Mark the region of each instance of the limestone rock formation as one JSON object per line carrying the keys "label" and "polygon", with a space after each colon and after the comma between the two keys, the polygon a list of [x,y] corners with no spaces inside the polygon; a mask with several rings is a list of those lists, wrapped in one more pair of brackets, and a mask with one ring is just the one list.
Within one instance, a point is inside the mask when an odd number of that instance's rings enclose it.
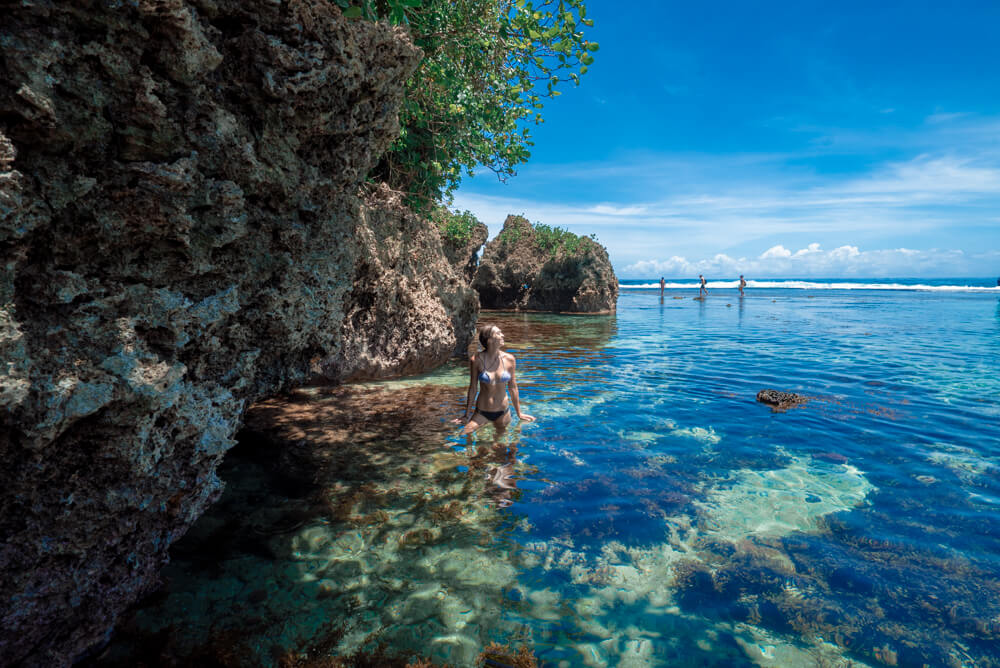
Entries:
{"label": "limestone rock formation", "polygon": [[442,242],[445,253],[451,263],[465,278],[470,285],[473,281],[478,264],[480,250],[486,242],[488,237],[488,229],[486,225],[478,221],[471,228],[468,239],[458,240],[442,234]]}
{"label": "limestone rock formation", "polygon": [[343,339],[338,354],[320,362],[320,372],[323,377],[338,380],[383,377],[420,372],[442,364],[453,354],[463,353],[472,337],[479,310],[478,299],[457,268],[452,265],[435,224],[411,212],[396,193],[383,186],[367,198],[354,239],[362,246],[361,260],[356,265],[351,290],[344,303]]}
{"label": "limestone rock formation", "polygon": [[433,228],[401,210],[392,197],[378,191],[361,201],[357,184],[398,133],[397,111],[405,82],[421,55],[400,30],[369,22],[345,20],[328,0],[141,0],[124,4],[107,0],[38,1],[0,8],[0,437],[0,665],[64,666],[106,638],[121,611],[155,586],[169,547],[221,491],[215,472],[250,402],[318,376],[330,379],[409,372],[435,364],[464,343],[476,310],[475,297],[446,262]]}
{"label": "limestone rock formation", "polygon": [[478,291],[481,307],[491,309],[515,309],[591,313],[611,311],[617,307],[618,283],[604,247],[590,238],[565,234],[561,240],[543,236],[523,217],[509,214],[499,235],[485,246],[472,286]]}

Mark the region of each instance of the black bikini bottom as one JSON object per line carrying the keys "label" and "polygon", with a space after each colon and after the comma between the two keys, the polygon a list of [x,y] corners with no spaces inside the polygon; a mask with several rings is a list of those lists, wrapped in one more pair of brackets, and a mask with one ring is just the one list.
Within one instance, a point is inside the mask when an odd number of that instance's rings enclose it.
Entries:
{"label": "black bikini bottom", "polygon": [[505,414],[509,411],[509,406],[499,411],[486,411],[482,410],[477,407],[475,411],[486,417],[490,421],[495,421],[501,418]]}

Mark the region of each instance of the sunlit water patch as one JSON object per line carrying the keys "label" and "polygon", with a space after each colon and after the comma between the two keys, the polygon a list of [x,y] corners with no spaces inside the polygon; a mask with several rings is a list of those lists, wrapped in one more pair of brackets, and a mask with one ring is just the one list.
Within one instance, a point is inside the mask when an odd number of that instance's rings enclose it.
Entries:
{"label": "sunlit water patch", "polygon": [[[503,328],[510,350],[517,355],[522,402],[538,422],[514,425],[501,436],[489,426],[470,439],[459,439],[450,420],[461,413],[469,371],[458,360],[426,376],[332,388],[312,388],[264,402],[249,411],[246,429],[219,473],[228,485],[222,498],[173,550],[164,588],[134,611],[98,664],[305,666],[332,657],[375,651],[380,657],[417,655],[455,666],[473,665],[489,642],[528,647],[544,666],[760,665],[764,666],[995,665],[1000,661],[1000,440],[1000,304],[983,292],[824,290],[816,296],[805,287],[739,296],[719,288],[701,303],[644,290],[623,292],[616,316],[483,314]],[[810,401],[786,412],[773,412],[753,399],[763,387],[798,392]]]}

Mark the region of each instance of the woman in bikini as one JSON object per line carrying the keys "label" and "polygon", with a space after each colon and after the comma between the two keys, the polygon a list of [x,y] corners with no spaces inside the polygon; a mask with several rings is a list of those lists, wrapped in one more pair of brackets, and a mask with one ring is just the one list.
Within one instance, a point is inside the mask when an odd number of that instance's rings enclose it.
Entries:
{"label": "woman in bikini", "polygon": [[[500,350],[504,342],[503,334],[499,327],[490,325],[482,327],[479,332],[479,340],[484,350],[472,356],[470,360],[470,380],[465,413],[462,418],[452,421],[459,424],[468,419],[459,435],[471,434],[489,422],[493,423],[498,433],[502,433],[511,421],[507,396],[509,389],[510,399],[518,418],[526,422],[534,421],[534,417],[521,411],[518,390],[515,377],[516,361],[513,355]],[[468,417],[475,398],[475,411]],[[476,386],[478,380],[479,386],[478,398],[476,394]]]}

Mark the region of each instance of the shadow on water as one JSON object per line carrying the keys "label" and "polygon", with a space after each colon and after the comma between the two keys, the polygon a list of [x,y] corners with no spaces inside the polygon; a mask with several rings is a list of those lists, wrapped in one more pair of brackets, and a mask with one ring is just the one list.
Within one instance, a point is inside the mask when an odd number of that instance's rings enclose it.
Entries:
{"label": "shadow on water", "polygon": [[[171,550],[172,563],[163,571],[169,586],[143,604],[119,630],[117,639],[99,665],[131,665],[155,646],[157,658],[152,665],[183,665],[216,654],[234,659],[217,665],[292,665],[281,657],[378,650],[381,642],[404,656],[427,652],[430,641],[444,629],[432,623],[420,629],[418,621],[443,613],[476,618],[465,599],[479,598],[472,606],[496,617],[502,609],[502,586],[512,575],[512,566],[490,567],[490,562],[502,560],[508,535],[519,521],[507,508],[519,499],[518,480],[526,468],[517,461],[517,427],[498,439],[488,427],[480,438],[459,443],[447,421],[462,398],[454,386],[423,385],[410,387],[349,386],[302,391],[256,404],[248,413],[244,431],[218,473],[228,484],[222,497]],[[469,662],[490,639],[470,633],[462,648],[434,648],[439,658]]]}

